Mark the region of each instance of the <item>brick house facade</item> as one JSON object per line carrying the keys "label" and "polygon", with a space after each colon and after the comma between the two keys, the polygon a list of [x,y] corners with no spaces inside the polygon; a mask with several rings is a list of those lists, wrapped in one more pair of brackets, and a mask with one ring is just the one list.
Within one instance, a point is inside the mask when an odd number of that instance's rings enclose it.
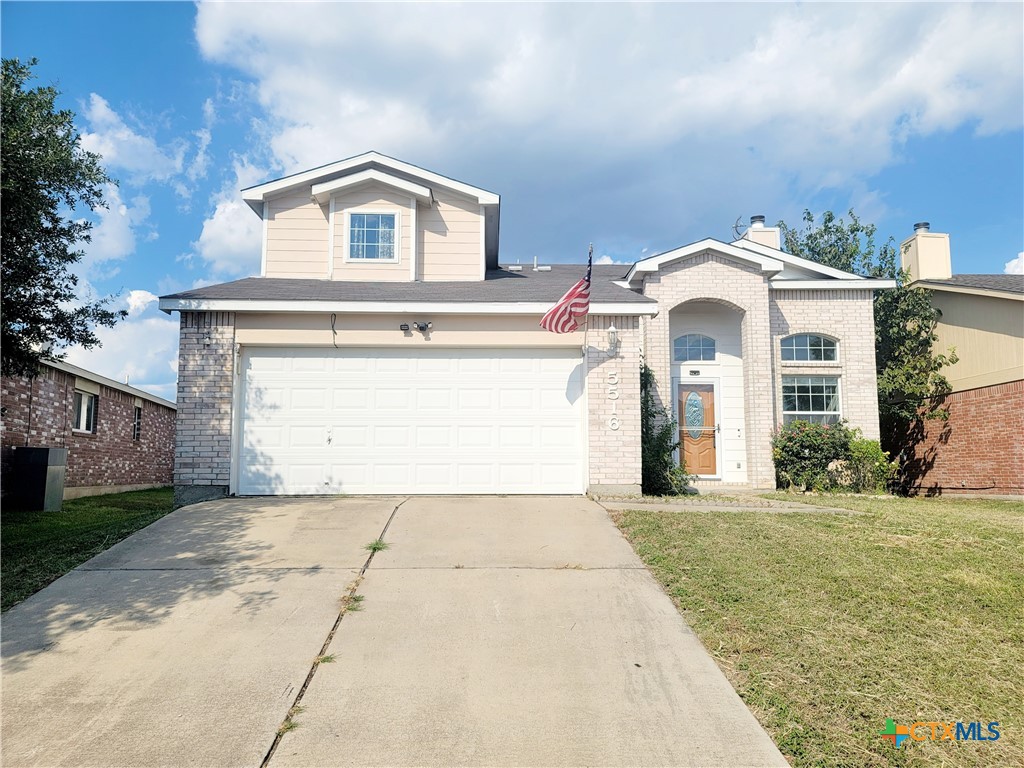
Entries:
{"label": "brick house facade", "polygon": [[[15,449],[19,446],[69,448],[65,485],[65,498],[171,484],[176,416],[174,404],[145,392],[113,381],[68,364],[53,361],[41,365],[38,375],[3,377],[0,387],[3,493],[6,498],[19,482],[12,472]],[[89,430],[75,429],[75,391],[95,397],[95,422]]]}
{"label": "brick house facade", "polygon": [[[706,488],[734,485],[771,489],[776,484],[769,443],[777,424],[799,416],[832,422],[843,418],[872,438],[878,435],[872,308],[872,292],[892,287],[892,281],[868,279],[796,258],[779,250],[779,232],[756,219],[745,236],[732,244],[708,239],[627,265],[593,265],[587,321],[564,335],[545,331],[538,321],[586,271],[585,265],[500,265],[498,258],[499,196],[373,152],[243,190],[243,198],[263,221],[261,276],[160,297],[160,309],[181,314],[175,482],[177,504],[229,495],[353,493],[639,493],[641,481],[640,360],[656,375],[656,400],[681,423],[679,458]],[[686,357],[690,338],[703,356]]]}

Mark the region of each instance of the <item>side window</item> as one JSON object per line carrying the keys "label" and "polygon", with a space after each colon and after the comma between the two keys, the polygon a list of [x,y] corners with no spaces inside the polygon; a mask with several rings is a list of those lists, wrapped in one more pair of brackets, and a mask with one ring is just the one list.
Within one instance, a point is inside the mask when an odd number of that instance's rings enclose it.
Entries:
{"label": "side window", "polygon": [[132,430],[132,440],[136,441],[140,440],[141,435],[142,417],[142,408],[139,406],[134,406],[134,412]]}
{"label": "side window", "polygon": [[97,403],[98,399],[96,395],[75,390],[74,399],[73,429],[77,431],[95,433],[96,427]]}
{"label": "side window", "polygon": [[837,360],[837,348],[836,341],[827,337],[816,334],[797,334],[782,339],[781,346],[781,360],[786,361],[804,361],[815,362],[826,361],[831,362]]}

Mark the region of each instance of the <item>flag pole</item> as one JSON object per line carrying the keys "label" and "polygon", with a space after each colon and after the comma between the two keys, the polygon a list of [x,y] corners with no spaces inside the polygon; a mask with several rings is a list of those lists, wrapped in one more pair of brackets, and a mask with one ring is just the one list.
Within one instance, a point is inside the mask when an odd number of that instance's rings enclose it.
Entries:
{"label": "flag pole", "polygon": [[[584,365],[588,365],[589,351],[588,341],[589,337],[589,323],[590,317],[589,308],[585,319],[584,338]],[[588,274],[591,278],[591,291],[592,289],[592,277],[590,272],[592,264],[593,248],[593,244],[590,242],[588,252]],[[585,366],[583,373],[585,377],[588,374]]]}

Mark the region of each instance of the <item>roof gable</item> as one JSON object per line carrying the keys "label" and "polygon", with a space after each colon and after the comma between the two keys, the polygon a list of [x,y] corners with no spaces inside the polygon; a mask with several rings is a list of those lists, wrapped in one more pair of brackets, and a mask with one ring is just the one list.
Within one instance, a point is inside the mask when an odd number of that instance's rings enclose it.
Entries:
{"label": "roof gable", "polygon": [[776,274],[783,269],[783,263],[778,259],[750,250],[744,249],[710,238],[706,239],[646,258],[635,263],[624,278],[627,283],[636,283],[646,274],[658,271],[668,264],[697,255],[708,250],[714,251],[722,255],[758,268],[763,273],[771,275]]}
{"label": "roof gable", "polygon": [[500,195],[432,172],[374,151],[370,151],[353,157],[241,190],[243,199],[256,213],[262,213],[262,204],[267,198],[298,187],[308,186],[320,188],[321,193],[335,181],[369,172],[376,174],[393,186],[400,183],[410,184],[420,189],[416,196],[421,196],[423,189],[429,194],[431,185],[442,187],[477,201],[481,205],[497,205],[500,201]]}
{"label": "roof gable", "polygon": [[[792,255],[774,248],[742,238],[731,243],[739,247],[780,261],[784,263],[783,273],[788,271],[795,272],[793,279],[825,279],[829,278],[845,280],[866,280],[863,276],[826,266],[804,258]],[[785,266],[792,266],[795,270],[786,270]],[[784,273],[781,277],[785,279],[787,277]]]}

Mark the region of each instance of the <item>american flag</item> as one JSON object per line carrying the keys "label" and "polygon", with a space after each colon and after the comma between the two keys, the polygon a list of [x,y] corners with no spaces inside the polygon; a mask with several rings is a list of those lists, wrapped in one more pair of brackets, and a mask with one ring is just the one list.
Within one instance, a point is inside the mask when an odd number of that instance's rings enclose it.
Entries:
{"label": "american flag", "polygon": [[591,245],[588,255],[588,264],[586,275],[569,289],[559,300],[543,317],[540,322],[540,326],[549,331],[556,333],[567,333],[577,330],[580,326],[580,321],[585,321],[589,310],[593,249]]}

